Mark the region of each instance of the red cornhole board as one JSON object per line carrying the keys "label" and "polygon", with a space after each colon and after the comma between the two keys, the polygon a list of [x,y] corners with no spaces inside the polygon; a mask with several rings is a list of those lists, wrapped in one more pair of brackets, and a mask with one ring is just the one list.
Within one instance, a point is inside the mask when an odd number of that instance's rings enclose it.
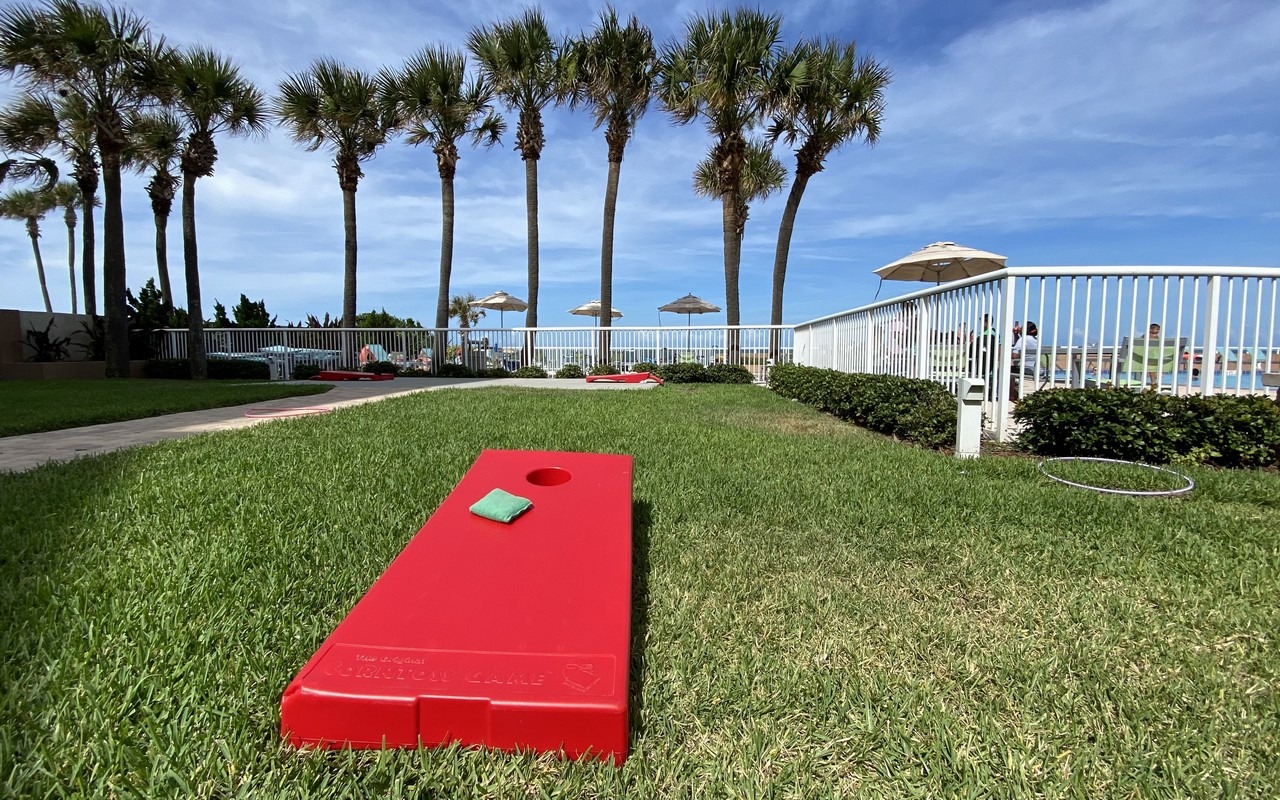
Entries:
{"label": "red cornhole board", "polygon": [[311,379],[313,380],[336,381],[369,380],[375,381],[382,380],[390,380],[394,379],[394,374],[381,374],[369,373],[345,370],[323,370]]}
{"label": "red cornhole board", "polygon": [[[485,450],[433,515],[304,666],[285,691],[281,706],[281,732],[293,745],[364,748],[438,746],[452,742],[503,749],[563,753],[566,757],[621,761],[627,756],[630,646],[632,457],[581,453]],[[468,508],[496,487],[530,500],[534,506],[508,525],[472,515]]]}
{"label": "red cornhole board", "polygon": [[628,383],[650,383],[663,384],[664,382],[655,374],[648,372],[638,372],[636,373],[625,373],[610,375],[599,375],[587,376],[585,380],[589,382]]}

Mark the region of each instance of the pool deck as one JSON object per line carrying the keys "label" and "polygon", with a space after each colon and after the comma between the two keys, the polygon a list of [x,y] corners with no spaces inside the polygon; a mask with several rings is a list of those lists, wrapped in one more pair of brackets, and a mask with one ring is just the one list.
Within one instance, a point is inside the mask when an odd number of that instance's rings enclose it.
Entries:
{"label": "pool deck", "polygon": [[[445,389],[470,389],[496,387],[589,390],[641,390],[651,388],[656,384],[588,383],[584,380],[398,378],[388,381],[360,381],[334,382],[332,390],[322,395],[302,396],[53,431],[0,438],[0,472],[22,472],[49,462],[60,462],[203,433],[237,429],[290,417],[271,417],[272,409],[288,415],[290,409],[336,409],[415,393]],[[267,416],[246,417],[251,410]]]}

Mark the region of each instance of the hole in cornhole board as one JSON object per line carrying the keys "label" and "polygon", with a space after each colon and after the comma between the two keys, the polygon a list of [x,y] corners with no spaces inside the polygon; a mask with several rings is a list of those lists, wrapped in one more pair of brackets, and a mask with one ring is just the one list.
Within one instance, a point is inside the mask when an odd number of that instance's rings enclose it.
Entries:
{"label": "hole in cornhole board", "polygon": [[562,468],[556,467],[548,467],[534,470],[528,474],[526,478],[529,483],[539,486],[557,486],[567,483],[572,477],[571,473]]}

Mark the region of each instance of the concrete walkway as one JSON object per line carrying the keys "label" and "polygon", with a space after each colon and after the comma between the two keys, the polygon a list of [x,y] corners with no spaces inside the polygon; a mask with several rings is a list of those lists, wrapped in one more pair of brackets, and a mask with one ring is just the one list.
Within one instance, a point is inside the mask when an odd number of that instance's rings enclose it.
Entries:
{"label": "concrete walkway", "polygon": [[[270,417],[272,408],[288,415],[290,409],[332,409],[362,404],[391,397],[448,388],[516,387],[550,389],[631,390],[652,388],[655,384],[625,384],[591,383],[581,380],[535,379],[487,379],[399,378],[389,381],[336,382],[333,389],[325,394],[296,397],[61,430],[0,438],[0,472],[21,472],[51,461],[64,461],[206,432],[237,429],[290,416]],[[246,417],[251,410],[268,416]]]}

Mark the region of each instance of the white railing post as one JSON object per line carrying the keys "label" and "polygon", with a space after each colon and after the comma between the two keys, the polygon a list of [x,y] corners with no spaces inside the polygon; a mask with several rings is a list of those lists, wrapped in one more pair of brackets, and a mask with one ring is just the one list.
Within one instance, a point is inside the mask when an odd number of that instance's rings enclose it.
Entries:
{"label": "white railing post", "polygon": [[931,333],[931,318],[932,298],[921,298],[915,302],[915,315],[916,329],[913,334],[917,343],[916,352],[915,377],[922,379],[931,379],[930,363]]}
{"label": "white railing post", "polygon": [[1206,293],[1205,335],[1201,362],[1201,395],[1206,397],[1214,393],[1216,367],[1217,335],[1219,324],[1219,299],[1221,291],[1222,276],[1216,275],[1209,278]]}
{"label": "white railing post", "polygon": [[1016,277],[1010,275],[1004,278],[1002,292],[1001,323],[996,332],[996,338],[999,354],[994,381],[996,396],[996,441],[1005,442],[1007,437],[1007,416],[1009,412],[1009,399],[1012,376],[1012,352],[1011,335],[1014,309]]}

